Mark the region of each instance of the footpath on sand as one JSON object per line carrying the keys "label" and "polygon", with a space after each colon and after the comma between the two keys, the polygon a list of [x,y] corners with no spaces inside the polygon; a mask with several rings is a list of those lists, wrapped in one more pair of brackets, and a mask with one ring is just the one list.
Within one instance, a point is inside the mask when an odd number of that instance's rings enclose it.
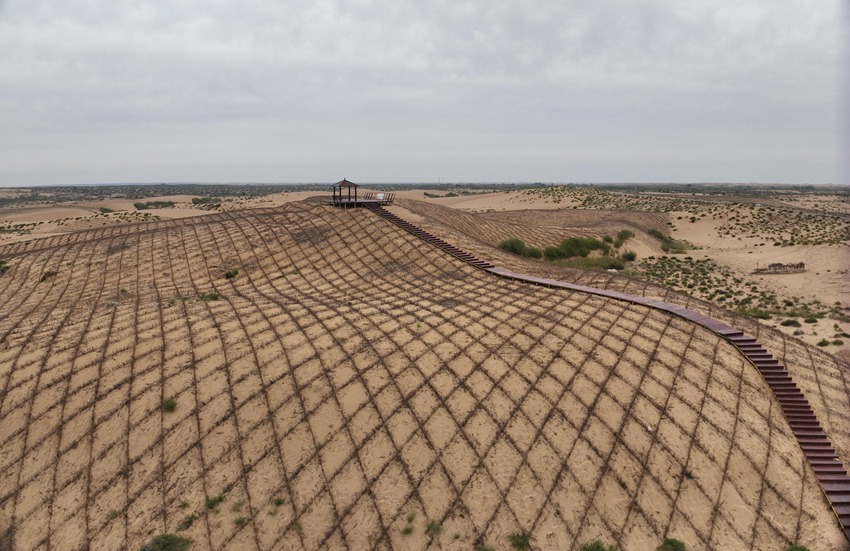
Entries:
{"label": "footpath on sand", "polygon": [[732,343],[758,370],[775,396],[806,458],[816,475],[822,489],[846,535],[850,540],[850,479],[807,399],[782,363],[771,355],[755,338],[721,322],[692,310],[653,299],[551,279],[530,276],[504,269],[479,259],[391,213],[380,206],[368,204],[367,208],[426,242],[435,246],[463,261],[497,276],[544,286],[582,292],[637,304],[672,314],[700,325]]}

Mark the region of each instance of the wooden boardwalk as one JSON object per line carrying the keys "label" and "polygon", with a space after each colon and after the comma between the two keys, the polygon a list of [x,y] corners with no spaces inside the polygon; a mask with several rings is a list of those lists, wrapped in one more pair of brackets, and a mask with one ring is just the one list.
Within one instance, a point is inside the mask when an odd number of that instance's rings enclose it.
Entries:
{"label": "wooden boardwalk", "polygon": [[754,338],[722,322],[684,307],[649,298],[550,279],[526,275],[507,270],[477,258],[391,213],[377,204],[365,204],[369,209],[421,239],[474,266],[497,276],[544,286],[582,292],[633,303],[669,313],[691,321],[706,328],[735,345],[740,351],[759,371],[778,401],[787,420],[825,495],[837,517],[846,535],[850,540],[850,478],[805,396],[781,362],[775,358]]}

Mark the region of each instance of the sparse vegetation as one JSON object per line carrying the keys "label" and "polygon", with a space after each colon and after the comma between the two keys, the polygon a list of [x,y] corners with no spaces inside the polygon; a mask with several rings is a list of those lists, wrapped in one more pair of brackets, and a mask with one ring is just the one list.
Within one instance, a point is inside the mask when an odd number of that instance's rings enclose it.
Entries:
{"label": "sparse vegetation", "polygon": [[140,548],[140,551],[183,551],[187,549],[192,542],[192,540],[170,533],[164,533],[156,536],[151,540]]}
{"label": "sparse vegetation", "polygon": [[780,323],[780,325],[788,327],[801,327],[801,326],[800,322],[794,319],[786,319]]}
{"label": "sparse vegetation", "polygon": [[411,524],[407,524],[401,529],[401,533],[406,536],[412,534],[414,528]]}
{"label": "sparse vegetation", "polygon": [[474,546],[474,551],[495,551],[495,549],[494,548],[483,543],[479,543]]}
{"label": "sparse vegetation", "polygon": [[212,510],[217,508],[225,499],[224,494],[220,494],[210,497],[208,496],[205,500],[204,504],[206,509]]}
{"label": "sparse vegetation", "polygon": [[1,259],[0,260],[0,275],[4,274],[6,272],[11,268],[7,263],[7,262]]}
{"label": "sparse vegetation", "polygon": [[215,301],[219,300],[220,296],[219,292],[213,291],[203,293],[199,295],[199,299],[203,301]]}
{"label": "sparse vegetation", "polygon": [[195,514],[190,514],[183,519],[177,526],[176,531],[183,531],[191,527],[194,522],[197,518]]}
{"label": "sparse vegetation", "polygon": [[49,270],[43,273],[40,279],[40,282],[43,282],[52,277],[57,276],[58,272],[59,271]]}
{"label": "sparse vegetation", "polygon": [[226,271],[224,275],[225,279],[232,279],[236,277],[236,276],[239,272],[239,270],[234,268],[235,269],[230,269]]}
{"label": "sparse vegetation", "polygon": [[134,207],[138,210],[169,208],[174,207],[175,203],[172,201],[150,201],[148,202],[138,202],[134,203]]}
{"label": "sparse vegetation", "polygon": [[437,521],[433,519],[427,521],[424,531],[426,535],[431,538],[435,537],[441,533],[443,529],[441,524]]}
{"label": "sparse vegetation", "polygon": [[100,207],[99,210],[102,214],[106,214],[114,212],[114,210],[110,208],[104,207]]}
{"label": "sparse vegetation", "polygon": [[512,548],[521,550],[525,550],[530,548],[529,536],[525,534],[519,533],[512,533],[508,538],[511,544]]}
{"label": "sparse vegetation", "polygon": [[235,526],[240,527],[244,525],[246,521],[246,519],[245,518],[240,516],[234,519],[233,522]]}
{"label": "sparse vegetation", "polygon": [[685,544],[681,541],[673,538],[665,538],[662,544],[657,547],[655,551],[687,551]]}
{"label": "sparse vegetation", "polygon": [[609,546],[604,543],[599,539],[586,543],[581,546],[581,551],[616,551],[616,546]]}
{"label": "sparse vegetation", "polygon": [[170,398],[163,401],[162,406],[162,411],[170,413],[176,411],[177,404],[176,399]]}

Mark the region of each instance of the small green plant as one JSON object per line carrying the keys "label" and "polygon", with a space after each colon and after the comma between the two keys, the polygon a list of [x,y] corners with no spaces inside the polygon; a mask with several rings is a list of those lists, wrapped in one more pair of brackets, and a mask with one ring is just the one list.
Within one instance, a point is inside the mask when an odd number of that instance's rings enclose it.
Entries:
{"label": "small green plant", "polygon": [[805,323],[813,324],[818,322],[817,318],[813,317],[806,317],[804,320]]}
{"label": "small green plant", "polygon": [[185,501],[181,501],[179,505],[178,503],[178,508],[181,509],[186,509],[189,507],[189,503]]}
{"label": "small green plant", "polygon": [[616,546],[608,546],[599,539],[583,544],[580,551],[616,551]]}
{"label": "small green plant", "polygon": [[525,550],[530,548],[529,537],[528,535],[519,533],[512,533],[508,538],[511,544],[512,548],[516,549]]}
{"label": "small green plant", "polygon": [[495,549],[483,543],[479,543],[474,546],[474,551],[495,551]]}
{"label": "small green plant", "polygon": [[303,527],[300,521],[300,520],[297,519],[292,522],[292,526],[295,531],[299,534],[303,534]]}
{"label": "small green plant", "polygon": [[162,406],[162,411],[170,413],[176,411],[177,404],[176,399],[170,398],[163,401]]}
{"label": "small green plant", "polygon": [[687,551],[685,545],[682,541],[672,538],[665,538],[662,544],[656,548],[656,551]]}
{"label": "small green plant", "polygon": [[817,346],[819,346],[823,347],[828,345],[831,343],[827,340],[825,339],[821,339],[817,344]]}
{"label": "small green plant", "polygon": [[119,515],[118,511],[113,509],[108,512],[107,517],[108,520],[115,520]]}
{"label": "small green plant", "polygon": [[212,497],[207,497],[204,504],[207,509],[214,509],[221,503],[225,500],[224,495],[220,494]]}
{"label": "small green plant", "polygon": [[244,525],[246,520],[244,517],[238,517],[233,520],[234,525],[240,527]]}
{"label": "small green plant", "polygon": [[43,273],[40,279],[40,282],[43,282],[48,279],[58,274],[58,271],[56,271],[48,270]]}
{"label": "small green plant", "polygon": [[218,292],[212,291],[211,292],[203,293],[199,296],[200,300],[207,301],[215,301],[219,300],[220,296]]}
{"label": "small green plant", "polygon": [[406,536],[412,534],[414,528],[411,524],[407,524],[401,529],[401,533]]}
{"label": "small green plant", "polygon": [[413,512],[409,512],[406,516],[406,519],[407,523],[412,523],[416,517],[416,513],[415,511],[411,511]]}
{"label": "small green plant", "polygon": [[275,506],[279,506],[283,505],[284,501],[284,499],[279,497],[277,498],[275,498],[273,502]]}
{"label": "small green plant", "polygon": [[191,527],[194,522],[197,518],[195,514],[190,514],[183,519],[178,525],[175,531],[183,531]]}
{"label": "small green plant", "polygon": [[627,251],[621,255],[623,259],[624,260],[628,261],[632,261],[636,260],[637,256],[637,254],[633,251]]}
{"label": "small green plant", "polygon": [[4,274],[4,273],[10,269],[10,267],[5,261],[1,260],[0,261],[0,275]]}
{"label": "small green plant", "polygon": [[539,259],[543,257],[543,253],[542,250],[536,247],[528,247],[526,250],[525,256],[532,258]]}
{"label": "small green plant", "polygon": [[241,512],[244,503],[242,500],[238,500],[240,501],[237,501],[232,505],[231,510],[234,512]]}
{"label": "small green plant", "polygon": [[158,535],[141,547],[139,551],[183,551],[187,549],[193,540],[169,533],[164,533]]}
{"label": "small green plant", "polygon": [[780,323],[781,326],[792,327],[801,327],[801,326],[800,322],[794,319],[786,319]]}
{"label": "small green plant", "polygon": [[788,548],[784,551],[810,551],[807,547],[799,545],[794,545]]}
{"label": "small green plant", "polygon": [[501,241],[498,245],[498,248],[507,252],[521,256],[525,254],[526,250],[526,244],[521,239],[515,238],[512,238]]}
{"label": "small green plant", "polygon": [[114,212],[114,210],[110,208],[104,207],[99,207],[100,212],[104,214]]}
{"label": "small green plant", "polygon": [[227,279],[231,279],[235,278],[239,271],[239,270],[234,268],[229,270],[225,272],[224,277]]}
{"label": "small green plant", "polygon": [[442,525],[437,521],[431,518],[426,524],[424,532],[427,536],[431,538],[435,537],[441,533],[443,529]]}

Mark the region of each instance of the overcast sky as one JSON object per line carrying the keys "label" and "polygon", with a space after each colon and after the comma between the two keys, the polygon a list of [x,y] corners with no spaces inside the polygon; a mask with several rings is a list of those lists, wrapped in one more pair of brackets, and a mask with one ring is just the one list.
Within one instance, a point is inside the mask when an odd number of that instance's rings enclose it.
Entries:
{"label": "overcast sky", "polygon": [[845,49],[850,11],[842,0],[555,0],[323,1],[233,0],[0,0],[0,185],[176,181],[329,182],[345,177],[361,182],[486,181],[625,182],[733,182],[850,183],[850,108],[848,104],[850,54]]}

